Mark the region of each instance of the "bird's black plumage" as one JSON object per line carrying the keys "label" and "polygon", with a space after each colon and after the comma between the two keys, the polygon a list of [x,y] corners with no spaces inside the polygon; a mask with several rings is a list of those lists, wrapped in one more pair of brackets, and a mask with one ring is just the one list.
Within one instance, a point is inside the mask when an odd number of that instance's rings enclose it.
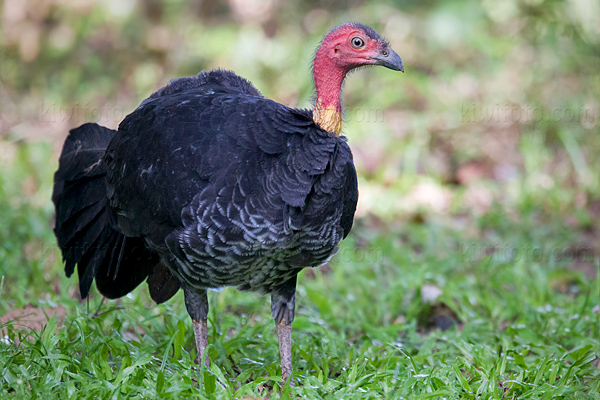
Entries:
{"label": "bird's black plumage", "polygon": [[118,297],[133,289],[147,276],[153,298],[163,301],[173,295],[180,286],[195,291],[224,286],[236,286],[240,289],[272,294],[304,268],[320,265],[328,260],[351,228],[358,195],[356,177],[351,152],[345,139],[324,131],[312,121],[312,111],[292,109],[263,97],[249,82],[229,71],[215,70],[174,81],[148,98],[113,131],[94,124],[86,124],[72,131],[63,150],[55,180],[54,200],[57,210],[56,234],[66,262],[67,275],[78,265],[82,296],[86,295],[94,277],[100,292],[110,297]]}
{"label": "bird's black plumage", "polygon": [[297,274],[304,268],[323,264],[336,252],[338,243],[350,232],[358,198],[357,179],[350,150],[344,137],[338,136],[342,126],[340,94],[343,81],[348,71],[366,65],[380,65],[403,72],[402,60],[374,30],[364,25],[351,23],[338,26],[326,35],[315,55],[313,74],[317,96],[313,111],[293,109],[263,97],[249,82],[229,71],[215,70],[175,80],[149,97],[114,130],[88,123],[70,132],[61,155],[53,195],[57,215],[55,231],[63,256],[67,275],[71,275],[77,265],[81,295],[86,297],[94,279],[100,292],[110,298],[122,297],[146,279],[151,297],[158,303],[165,301],[183,288],[186,308],[193,321],[199,362],[207,366],[207,289],[225,286],[271,294],[271,313],[276,321],[283,381],[292,373],[291,346],[291,324],[294,318]]}

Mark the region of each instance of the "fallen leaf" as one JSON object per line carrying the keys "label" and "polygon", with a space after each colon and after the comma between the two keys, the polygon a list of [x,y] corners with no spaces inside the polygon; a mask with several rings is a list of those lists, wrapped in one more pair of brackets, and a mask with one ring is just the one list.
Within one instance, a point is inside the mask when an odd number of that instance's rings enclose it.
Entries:
{"label": "fallen leaf", "polygon": [[483,162],[477,161],[470,161],[470,162],[460,165],[456,173],[456,179],[460,185],[467,185],[475,181],[485,179],[490,179],[493,174],[490,166]]}

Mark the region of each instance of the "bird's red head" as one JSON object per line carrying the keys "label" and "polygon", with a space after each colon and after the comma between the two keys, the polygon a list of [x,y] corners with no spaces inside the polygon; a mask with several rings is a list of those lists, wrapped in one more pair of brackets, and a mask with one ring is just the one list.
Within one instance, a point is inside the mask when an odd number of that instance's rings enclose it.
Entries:
{"label": "bird's red head", "polygon": [[357,67],[372,65],[381,65],[394,70],[404,71],[402,61],[398,55],[390,48],[388,43],[370,27],[356,23],[348,23],[339,26],[330,31],[324,38],[316,53],[314,63],[314,77],[317,95],[313,116],[314,121],[325,130],[337,134],[341,132],[342,124],[340,94],[343,81],[347,73]]}

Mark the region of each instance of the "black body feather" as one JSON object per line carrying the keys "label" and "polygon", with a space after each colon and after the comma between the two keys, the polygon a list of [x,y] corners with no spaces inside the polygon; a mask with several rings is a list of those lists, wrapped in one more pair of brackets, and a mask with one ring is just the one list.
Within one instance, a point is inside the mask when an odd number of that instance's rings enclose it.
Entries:
{"label": "black body feather", "polygon": [[302,268],[324,264],[335,252],[338,244],[350,231],[358,196],[356,176],[351,152],[344,138],[332,135],[314,124],[311,111],[293,109],[264,98],[249,82],[228,71],[216,70],[176,80],[147,99],[121,123],[117,132],[91,123],[72,130],[64,146],[55,180],[53,199],[57,211],[56,235],[62,251],[67,275],[71,275],[77,263],[82,297],[86,296],[94,277],[100,293],[112,298],[127,294],[147,277],[151,295],[158,303],[167,300],[181,287],[193,290],[229,286],[265,293],[274,293],[287,282],[295,282],[295,277]]}

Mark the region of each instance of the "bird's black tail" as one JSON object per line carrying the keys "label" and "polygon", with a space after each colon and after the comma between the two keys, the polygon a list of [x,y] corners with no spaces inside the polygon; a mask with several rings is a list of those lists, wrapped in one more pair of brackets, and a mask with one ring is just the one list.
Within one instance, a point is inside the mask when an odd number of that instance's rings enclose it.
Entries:
{"label": "bird's black tail", "polygon": [[54,231],[61,250],[67,276],[71,276],[77,264],[81,297],[86,298],[94,278],[100,293],[109,298],[118,298],[128,293],[146,279],[160,261],[158,256],[145,248],[143,238],[127,237],[118,231],[114,212],[107,206],[108,201],[106,193],[106,166],[103,161],[103,156],[116,131],[91,123],[87,123],[71,131],[65,142],[59,161],[59,168],[55,175],[52,199],[56,209],[56,223]]}

